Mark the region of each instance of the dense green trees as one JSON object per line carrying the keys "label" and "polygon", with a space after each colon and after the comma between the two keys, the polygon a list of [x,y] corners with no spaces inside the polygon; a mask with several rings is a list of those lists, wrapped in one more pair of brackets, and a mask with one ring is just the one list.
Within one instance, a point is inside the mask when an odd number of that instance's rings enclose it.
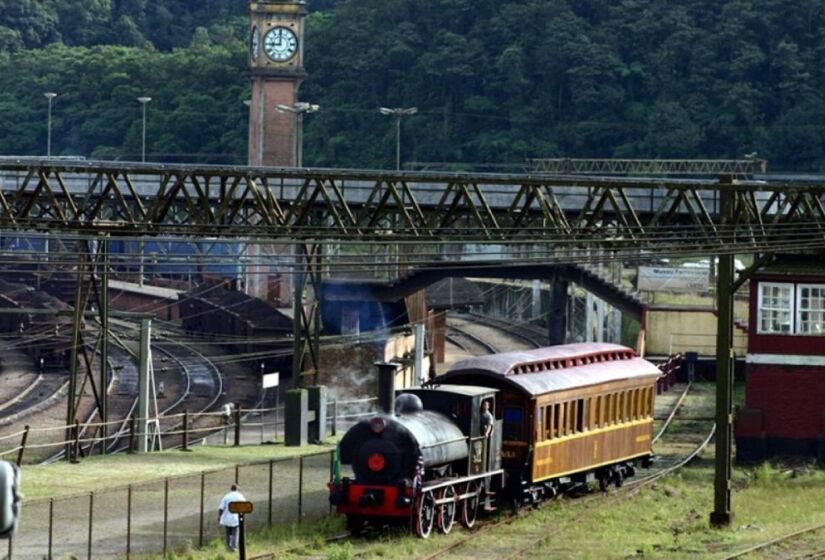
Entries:
{"label": "dense green trees", "polygon": [[[306,118],[305,162],[309,165],[387,167],[394,161],[394,122],[376,112],[378,106],[417,106],[420,114],[404,119],[404,160],[519,164],[529,157],[738,157],[754,151],[771,160],[772,169],[825,169],[825,4],[818,0],[559,0],[311,0],[305,63],[310,76],[302,88],[301,97],[321,105],[322,111]],[[154,98],[149,108],[149,150],[155,157],[190,161],[241,162],[245,160],[246,130],[246,0],[198,2],[175,0],[0,0],[0,153],[43,153],[46,101],[41,94],[51,88],[61,94],[55,105],[55,150],[64,154],[134,158],[139,152],[139,108],[134,96],[145,92]]]}

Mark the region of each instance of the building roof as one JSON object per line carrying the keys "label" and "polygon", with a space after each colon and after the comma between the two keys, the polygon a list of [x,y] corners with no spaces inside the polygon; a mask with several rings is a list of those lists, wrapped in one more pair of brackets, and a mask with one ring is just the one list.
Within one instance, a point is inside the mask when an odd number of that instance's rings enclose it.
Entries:
{"label": "building roof", "polygon": [[773,261],[760,268],[754,275],[756,277],[763,275],[769,276],[784,275],[800,275],[825,276],[825,254],[796,254],[792,255],[777,255]]}

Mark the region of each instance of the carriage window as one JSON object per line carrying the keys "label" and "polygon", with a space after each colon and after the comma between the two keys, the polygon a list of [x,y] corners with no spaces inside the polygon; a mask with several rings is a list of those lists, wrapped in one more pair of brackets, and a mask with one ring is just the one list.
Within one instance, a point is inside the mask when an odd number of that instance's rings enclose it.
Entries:
{"label": "carriage window", "polygon": [[579,399],[576,403],[576,432],[583,432],[585,429],[585,403],[584,399]]}
{"label": "carriage window", "polygon": [[577,401],[571,401],[568,405],[568,414],[569,412],[568,421],[568,433],[572,434],[577,432],[577,427],[576,421],[577,415]]}
{"label": "carriage window", "polygon": [[604,425],[607,426],[613,423],[612,415],[613,405],[613,394],[609,394],[604,398],[606,399],[605,410],[605,418]]}
{"label": "carriage window", "polygon": [[545,439],[551,439],[553,436],[553,405],[548,405],[545,409],[544,416],[545,425],[544,423]]}
{"label": "carriage window", "polygon": [[567,421],[567,417],[568,413],[567,411],[569,403],[561,403],[561,428],[558,435],[566,436],[569,425],[570,427],[570,422]]}
{"label": "carriage window", "polygon": [[639,399],[639,389],[633,389],[631,392],[631,416],[633,420],[638,419],[640,414]]}
{"label": "carriage window", "polygon": [[632,416],[631,410],[632,398],[632,390],[628,390],[624,392],[624,421],[627,422],[631,420]]}
{"label": "carriage window", "polygon": [[632,391],[628,390],[624,392],[624,421],[627,422],[632,419],[631,407],[632,401]]}
{"label": "carriage window", "polygon": [[593,402],[595,398],[589,397],[586,401],[586,409],[588,413],[586,417],[586,429],[590,430],[594,429],[595,425],[595,418],[593,413],[594,409]]}
{"label": "carriage window", "polygon": [[594,427],[597,428],[601,427],[602,419],[601,421],[601,416],[602,396],[595,396],[594,423]]}
{"label": "carriage window", "polygon": [[503,424],[503,440],[520,440],[524,437],[522,435],[523,419],[523,409],[516,407],[504,407]]}
{"label": "carriage window", "polygon": [[553,405],[553,412],[552,416],[553,426],[553,437],[559,437],[561,433],[561,427],[562,409],[561,404],[557,403]]}
{"label": "carriage window", "polygon": [[544,440],[544,413],[545,411],[543,407],[536,407],[535,424],[535,437],[537,441]]}
{"label": "carriage window", "polygon": [[625,395],[623,391],[618,394],[617,418],[617,422],[624,422],[624,415]]}

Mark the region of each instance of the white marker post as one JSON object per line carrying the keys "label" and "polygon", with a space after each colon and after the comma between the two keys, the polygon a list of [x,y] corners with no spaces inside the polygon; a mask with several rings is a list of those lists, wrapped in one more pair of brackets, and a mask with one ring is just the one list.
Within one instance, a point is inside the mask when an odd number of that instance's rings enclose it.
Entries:
{"label": "white marker post", "polygon": [[[278,417],[279,395],[279,372],[262,375],[262,387],[265,395],[266,389],[274,387],[276,389],[275,422],[274,438],[277,438]],[[263,400],[262,405],[263,407]],[[262,423],[263,425],[263,418]]]}

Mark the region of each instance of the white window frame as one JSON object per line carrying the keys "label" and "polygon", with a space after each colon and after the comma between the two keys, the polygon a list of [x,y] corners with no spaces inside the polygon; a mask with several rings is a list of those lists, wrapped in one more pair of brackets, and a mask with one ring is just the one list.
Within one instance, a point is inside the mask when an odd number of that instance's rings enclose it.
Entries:
{"label": "white window frame", "polygon": [[[796,327],[796,297],[795,283],[760,282],[757,305],[757,323],[756,325],[758,334],[780,335],[794,335]],[[767,288],[781,288],[790,290],[790,295],[789,299],[790,307],[788,310],[791,323],[790,330],[786,332],[767,330],[763,330],[762,325],[763,314],[765,310],[763,306],[763,299]],[[770,309],[770,311],[781,311],[778,309]]]}
{"label": "white window frame", "polygon": [[[822,332],[804,332],[801,330],[802,326],[802,313],[807,311],[812,312],[810,309],[802,309],[802,290],[805,288],[811,288],[818,289],[825,292],[825,284],[797,284],[796,288],[795,307],[796,305],[795,316],[795,327],[794,332],[799,335],[804,336],[821,336],[825,335],[825,330]],[[821,312],[825,313],[825,309],[813,310],[813,312],[821,311]]]}

